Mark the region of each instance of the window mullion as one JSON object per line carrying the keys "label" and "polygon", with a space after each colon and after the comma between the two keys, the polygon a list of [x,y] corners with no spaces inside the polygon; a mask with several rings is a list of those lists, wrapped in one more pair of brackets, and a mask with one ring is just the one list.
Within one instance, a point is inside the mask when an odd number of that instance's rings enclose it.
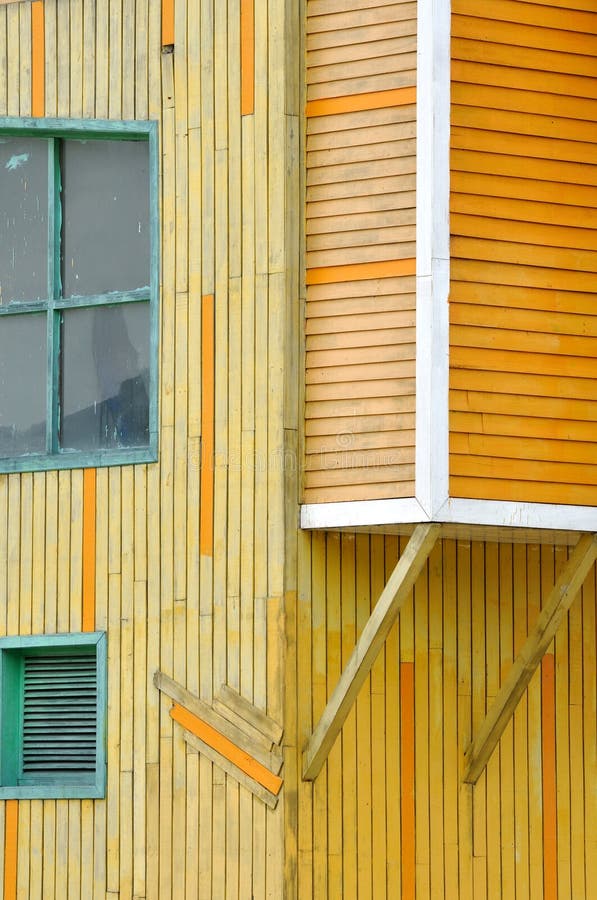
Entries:
{"label": "window mullion", "polygon": [[47,379],[47,412],[46,449],[48,453],[56,453],[58,448],[59,397],[58,384],[59,374],[58,367],[60,348],[60,313],[55,308],[55,301],[59,299],[61,294],[60,253],[61,221],[62,217],[59,139],[53,138],[49,140],[48,205],[48,234],[49,242],[48,265]]}

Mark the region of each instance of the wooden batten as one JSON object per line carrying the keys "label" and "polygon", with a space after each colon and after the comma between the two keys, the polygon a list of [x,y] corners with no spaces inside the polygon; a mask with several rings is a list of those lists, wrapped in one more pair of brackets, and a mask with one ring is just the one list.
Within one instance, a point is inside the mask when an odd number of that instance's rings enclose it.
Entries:
{"label": "wooden batten", "polygon": [[[416,48],[416,3],[407,2],[341,6],[311,0],[307,5],[306,283],[306,423],[303,501],[307,503],[414,496],[414,435],[411,424],[415,387],[414,285],[415,266]],[[393,397],[401,400],[392,408]]]}
{"label": "wooden batten", "polygon": [[452,7],[452,98],[450,354],[450,495],[455,497],[586,505],[597,504],[597,418],[597,318],[593,304],[597,264],[594,208],[596,179],[595,98],[596,12],[592,5],[563,1],[538,7],[531,16],[528,2],[494,3],[483,13],[467,0],[456,0]]}

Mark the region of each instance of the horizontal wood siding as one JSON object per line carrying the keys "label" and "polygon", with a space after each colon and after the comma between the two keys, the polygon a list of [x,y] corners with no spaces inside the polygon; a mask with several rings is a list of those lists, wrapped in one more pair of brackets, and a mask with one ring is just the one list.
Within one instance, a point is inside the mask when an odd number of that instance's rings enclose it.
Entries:
{"label": "horizontal wood siding", "polygon": [[[541,667],[537,669],[485,770],[473,787],[461,782],[464,753],[516,658],[570,552],[565,547],[442,540],[437,544],[389,636],[315,783],[298,783],[298,898],[435,898],[439,900],[526,900],[530,897],[574,900],[595,895],[596,758],[596,566],[590,573],[562,623]],[[299,583],[295,673],[298,708],[298,747],[304,747],[407,540],[393,536],[327,533],[301,534],[299,546]]]}
{"label": "horizontal wood siding", "polygon": [[[158,669],[209,704],[224,682],[282,724],[285,577],[285,508],[296,510],[296,488],[288,484],[284,459],[296,456],[298,374],[284,367],[288,334],[298,334],[296,304],[286,300],[298,296],[298,221],[291,235],[287,209],[298,210],[299,58],[299,15],[292,2],[255,2],[255,113],[241,115],[241,4],[176,1],[163,9],[172,13],[174,47],[162,52],[162,0],[45,0],[45,116],[71,118],[151,119],[159,121],[161,225],[159,463],[98,469],[94,478],[81,470],[0,475],[0,635],[67,632],[93,627],[108,633],[107,790],[105,799],[0,802],[0,898],[7,841],[7,892],[29,900],[145,900],[283,897],[285,790],[273,811],[220,767],[185,743],[182,728],[169,717],[171,703],[153,684]],[[0,115],[31,115],[31,3],[0,5]]]}
{"label": "horizontal wood siding", "polygon": [[416,78],[416,2],[327,1],[309,0],[307,7],[307,45],[306,378],[304,503],[409,496],[414,495],[414,420],[415,358],[414,304],[416,115],[413,90]]}
{"label": "horizontal wood siding", "polygon": [[524,0],[494,0],[481,8],[475,0],[454,0],[452,7],[451,253],[452,259],[450,350],[450,494],[459,497],[596,505],[597,501],[597,313],[595,304],[597,277],[597,14],[594,4],[565,0],[532,4]]}

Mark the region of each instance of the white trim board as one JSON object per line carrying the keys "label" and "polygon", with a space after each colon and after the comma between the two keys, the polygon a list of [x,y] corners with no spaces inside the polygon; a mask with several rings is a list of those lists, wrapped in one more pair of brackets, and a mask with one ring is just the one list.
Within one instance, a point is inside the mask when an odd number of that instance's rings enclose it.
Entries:
{"label": "white trim board", "polygon": [[476,500],[450,498],[429,517],[416,498],[398,499],[309,504],[300,507],[300,524],[302,529],[345,529],[388,526],[432,521],[448,524],[477,525],[515,529],[539,529],[559,531],[597,531],[597,508],[550,504]]}
{"label": "white trim board", "polygon": [[416,499],[412,498],[401,499],[335,502],[302,505],[300,511],[300,527],[304,529],[318,529],[356,527],[375,525],[390,525],[400,523],[415,523],[429,521],[428,515]]}
{"label": "white trim board", "polygon": [[449,273],[450,121],[450,0],[419,0],[417,7],[417,146],[416,182],[417,202],[416,229],[416,486],[416,497],[428,515],[448,498],[448,441],[449,318],[448,303],[450,279]]}

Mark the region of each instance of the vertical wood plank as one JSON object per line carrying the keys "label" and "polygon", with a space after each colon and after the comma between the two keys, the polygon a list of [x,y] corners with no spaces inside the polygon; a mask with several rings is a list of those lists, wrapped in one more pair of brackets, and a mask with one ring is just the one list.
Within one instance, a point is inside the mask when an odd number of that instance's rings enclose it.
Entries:
{"label": "vertical wood plank", "polygon": [[254,88],[255,52],[254,21],[255,17],[254,0],[240,0],[241,6],[240,10],[241,26],[240,66],[241,76],[241,115],[252,115],[254,111]]}
{"label": "vertical wood plank", "polygon": [[541,679],[542,727],[541,732],[542,746],[541,750],[543,783],[542,787],[543,801],[543,870],[544,896],[545,900],[557,900],[558,892],[557,807],[556,784],[556,731],[555,708],[555,662],[553,653],[547,652],[543,658],[541,665]]}
{"label": "vertical wood plank", "polygon": [[17,892],[17,873],[19,802],[15,800],[6,800],[5,804],[4,825],[4,867],[3,872],[4,900],[16,900]]}
{"label": "vertical wood plank", "polygon": [[96,469],[85,469],[83,477],[83,553],[82,566],[83,574],[82,607],[82,631],[95,631],[95,580],[96,558]]}
{"label": "vertical wood plank", "polygon": [[35,117],[43,116],[45,111],[45,32],[44,5],[42,0],[33,0],[31,7],[31,46],[32,50],[31,69],[31,115]]}
{"label": "vertical wood plank", "polygon": [[400,667],[400,729],[401,745],[400,749],[401,815],[401,900],[414,900],[416,888],[415,797],[415,706],[414,662],[401,662]]}

